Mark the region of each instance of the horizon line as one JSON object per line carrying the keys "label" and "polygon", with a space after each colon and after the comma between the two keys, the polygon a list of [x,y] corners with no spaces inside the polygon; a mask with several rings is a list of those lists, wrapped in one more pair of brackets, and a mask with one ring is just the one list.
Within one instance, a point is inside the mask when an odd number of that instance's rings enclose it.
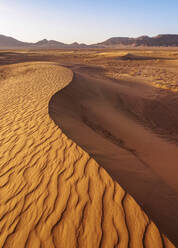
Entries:
{"label": "horizon line", "polygon": [[[26,41],[13,37],[15,36],[1,34],[0,35],[10,38],[12,38],[18,41],[26,43],[32,43],[34,44],[40,41],[46,40],[49,41],[55,41],[65,44],[71,44],[75,43],[89,45],[97,44],[103,42],[103,41],[101,41],[94,43],[87,43],[75,41],[71,42],[71,43],[60,41],[56,39],[51,39],[45,38],[35,41]],[[147,37],[152,38],[162,35],[178,35],[178,34],[172,33],[163,33],[161,34],[162,33],[155,35],[150,36],[152,35],[148,35],[144,34],[146,35],[134,36],[136,37],[132,36],[113,36],[105,39],[104,41],[105,41],[109,40],[107,39],[118,38],[128,38],[132,39],[132,38],[134,39],[142,37]]]}

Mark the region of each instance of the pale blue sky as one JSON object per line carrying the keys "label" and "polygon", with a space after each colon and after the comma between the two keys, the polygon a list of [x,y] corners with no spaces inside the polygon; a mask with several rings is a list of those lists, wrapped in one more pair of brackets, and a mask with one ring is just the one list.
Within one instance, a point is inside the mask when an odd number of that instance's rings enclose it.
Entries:
{"label": "pale blue sky", "polygon": [[0,34],[12,36],[23,41],[37,41],[44,38],[58,40],[62,42],[71,43],[75,41],[89,43],[87,44],[103,41],[108,38],[116,36],[125,36],[134,37],[142,35],[148,35],[153,36],[159,34],[171,33],[178,34],[178,0],[151,0],[147,1],[143,0],[69,0],[62,1],[58,0],[32,0],[28,1],[24,0],[0,0]]}

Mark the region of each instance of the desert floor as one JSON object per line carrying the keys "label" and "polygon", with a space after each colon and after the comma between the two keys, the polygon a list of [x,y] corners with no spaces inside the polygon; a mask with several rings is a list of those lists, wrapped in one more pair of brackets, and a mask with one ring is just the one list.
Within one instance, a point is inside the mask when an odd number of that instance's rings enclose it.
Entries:
{"label": "desert floor", "polygon": [[[168,235],[174,244],[178,245],[177,228],[177,170],[176,166],[178,161],[177,152],[178,130],[177,125],[177,82],[178,52],[173,50],[154,51],[144,50],[136,51],[4,51],[0,52],[0,197],[0,247],[174,247],[164,234]],[[158,225],[158,229],[151,219]]]}

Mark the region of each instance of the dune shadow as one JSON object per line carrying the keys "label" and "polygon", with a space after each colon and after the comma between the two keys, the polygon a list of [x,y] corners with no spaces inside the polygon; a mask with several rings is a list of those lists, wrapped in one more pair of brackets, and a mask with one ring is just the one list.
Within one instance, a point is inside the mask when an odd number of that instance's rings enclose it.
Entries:
{"label": "dune shadow", "polygon": [[131,60],[135,61],[139,60],[137,61],[152,60],[159,60],[157,59],[161,60],[165,60],[164,59],[163,57],[149,56],[138,55],[130,53],[127,53],[127,54],[117,57],[118,60],[125,60],[125,61],[129,60],[127,61]]}
{"label": "dune shadow", "polygon": [[[143,140],[146,133],[139,125],[135,124],[120,95],[126,90],[128,94],[124,95],[130,102],[134,92],[134,85],[129,87],[117,84],[107,80],[95,79],[77,71],[74,75],[74,79],[71,83],[52,97],[49,103],[49,115],[53,120],[62,130],[65,134],[79,145],[95,159],[100,165],[104,167],[114,180],[115,180],[127,191],[132,195],[152,220],[157,224],[161,231],[165,233],[177,246],[178,244],[178,236],[177,232],[178,224],[178,193],[172,186],[165,182],[162,178],[147,161],[143,159],[144,157],[139,155],[140,144],[139,137],[137,142],[137,137],[130,135],[138,133],[138,137],[143,134]],[[135,146],[132,144],[135,140]],[[160,163],[162,162],[162,158],[160,158]]]}

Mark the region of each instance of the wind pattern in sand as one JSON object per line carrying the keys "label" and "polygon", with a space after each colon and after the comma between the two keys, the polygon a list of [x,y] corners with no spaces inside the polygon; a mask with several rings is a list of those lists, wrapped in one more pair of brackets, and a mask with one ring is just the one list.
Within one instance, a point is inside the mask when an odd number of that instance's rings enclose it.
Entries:
{"label": "wind pattern in sand", "polygon": [[89,248],[94,247],[124,247],[157,247],[174,247],[166,237],[160,233],[156,226],[146,215],[130,195],[125,192],[92,158],[72,141],[65,136],[49,117],[48,112],[48,103],[53,94],[71,82],[73,75],[70,70],[51,63],[24,63],[10,66],[1,66],[0,71],[0,247],[8,247],[12,248],[31,247],[35,248],[40,247],[49,248],[58,247],[62,248],[81,247]]}

